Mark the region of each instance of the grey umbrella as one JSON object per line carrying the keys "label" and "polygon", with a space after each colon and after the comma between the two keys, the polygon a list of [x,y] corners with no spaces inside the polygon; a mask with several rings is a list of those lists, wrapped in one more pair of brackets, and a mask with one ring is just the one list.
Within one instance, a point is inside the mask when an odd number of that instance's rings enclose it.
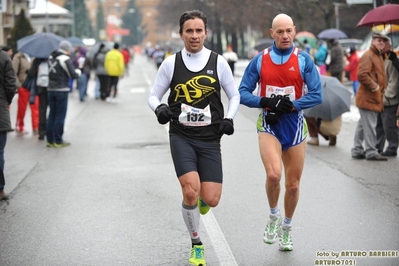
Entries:
{"label": "grey umbrella", "polygon": [[341,82],[337,78],[323,75],[321,79],[323,94],[323,99],[321,104],[316,106],[309,109],[304,110],[304,114],[308,117],[317,117],[326,120],[331,121],[340,115],[346,112],[350,111],[351,98],[351,94]]}
{"label": "grey umbrella", "polygon": [[74,46],[85,46],[85,45],[82,39],[78,37],[72,36],[67,38],[66,39]]}
{"label": "grey umbrella", "polygon": [[27,36],[18,40],[17,43],[17,50],[26,53],[32,57],[41,58],[48,58],[53,51],[57,49],[60,42],[66,39],[61,36],[57,35],[53,33],[35,33],[35,34]]}
{"label": "grey umbrella", "polygon": [[326,29],[319,33],[317,36],[319,39],[345,39],[349,37],[342,31],[338,29],[332,28],[330,29]]}

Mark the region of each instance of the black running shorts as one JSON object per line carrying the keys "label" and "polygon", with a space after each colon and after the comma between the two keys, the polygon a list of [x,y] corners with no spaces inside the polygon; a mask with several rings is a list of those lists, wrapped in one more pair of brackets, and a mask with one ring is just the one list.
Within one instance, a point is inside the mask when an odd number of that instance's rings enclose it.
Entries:
{"label": "black running shorts", "polygon": [[189,172],[193,171],[198,172],[201,182],[211,182],[222,183],[223,179],[222,167],[221,152],[220,141],[203,141],[188,139],[185,137],[179,136],[175,134],[170,134],[170,145],[172,157],[177,177],[179,177]]}

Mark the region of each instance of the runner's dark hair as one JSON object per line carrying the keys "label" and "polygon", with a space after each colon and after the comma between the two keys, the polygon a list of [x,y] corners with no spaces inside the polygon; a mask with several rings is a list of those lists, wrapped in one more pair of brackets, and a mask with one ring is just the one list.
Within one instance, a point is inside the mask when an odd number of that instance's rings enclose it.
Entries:
{"label": "runner's dark hair", "polygon": [[198,18],[203,20],[205,28],[206,31],[207,29],[207,18],[205,14],[202,11],[198,10],[190,10],[192,11],[187,11],[182,14],[180,18],[180,24],[179,22],[180,27],[179,32],[181,34],[183,30],[183,26],[186,21],[190,19],[193,19]]}

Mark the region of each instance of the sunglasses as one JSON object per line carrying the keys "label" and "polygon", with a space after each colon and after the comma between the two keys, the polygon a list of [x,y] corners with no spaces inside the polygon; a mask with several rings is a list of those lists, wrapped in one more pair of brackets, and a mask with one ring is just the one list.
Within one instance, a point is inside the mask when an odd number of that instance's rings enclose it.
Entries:
{"label": "sunglasses", "polygon": [[385,42],[383,43],[387,42],[387,40],[379,38],[375,38],[375,40],[377,40],[379,42]]}

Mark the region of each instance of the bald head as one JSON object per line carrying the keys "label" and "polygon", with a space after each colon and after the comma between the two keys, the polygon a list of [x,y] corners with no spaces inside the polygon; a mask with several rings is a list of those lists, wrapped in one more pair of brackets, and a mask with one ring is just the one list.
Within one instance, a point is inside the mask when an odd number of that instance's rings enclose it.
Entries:
{"label": "bald head", "polygon": [[293,28],[294,26],[294,25],[293,21],[291,17],[285,14],[281,13],[282,14],[279,14],[273,19],[272,24],[272,29],[275,29],[280,24],[290,24]]}
{"label": "bald head", "polygon": [[272,28],[270,28],[270,33],[271,37],[275,40],[275,44],[277,48],[282,49],[289,49],[292,45],[296,33],[296,29],[294,25],[293,21],[291,17],[285,14],[279,14],[273,19],[272,24]]}

